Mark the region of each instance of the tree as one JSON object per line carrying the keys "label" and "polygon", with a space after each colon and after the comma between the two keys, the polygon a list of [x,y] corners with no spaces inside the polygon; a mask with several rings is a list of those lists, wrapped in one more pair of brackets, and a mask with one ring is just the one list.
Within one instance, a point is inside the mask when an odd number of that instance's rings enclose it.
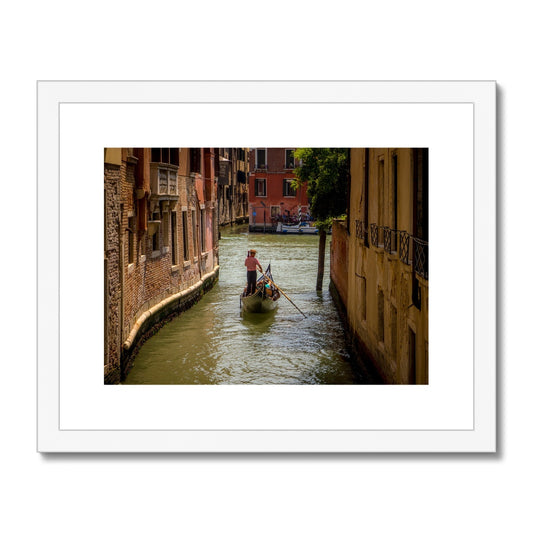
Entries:
{"label": "tree", "polygon": [[331,225],[332,219],[344,215],[347,207],[347,194],[349,170],[349,149],[343,148],[301,148],[294,151],[295,159],[300,161],[301,165],[296,167],[294,171],[296,177],[293,187],[298,188],[307,183],[307,194],[310,204],[311,213],[319,230],[319,257],[316,290],[321,292],[324,273],[326,232]]}

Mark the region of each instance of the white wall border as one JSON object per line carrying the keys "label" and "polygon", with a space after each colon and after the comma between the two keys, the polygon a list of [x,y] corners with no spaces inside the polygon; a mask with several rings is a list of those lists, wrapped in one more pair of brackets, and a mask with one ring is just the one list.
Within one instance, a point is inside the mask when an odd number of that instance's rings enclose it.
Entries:
{"label": "white wall border", "polygon": [[[494,82],[172,82],[50,82],[38,82],[37,152],[38,180],[38,448],[40,452],[493,452],[496,447],[496,257],[495,253],[496,225],[496,86]],[[112,106],[155,103],[164,105],[197,103],[210,104],[266,103],[285,104],[357,103],[362,105],[383,104],[471,104],[473,108],[473,139],[472,148],[474,201],[471,212],[462,214],[473,218],[473,272],[471,289],[473,294],[473,347],[461,347],[473,361],[473,423],[469,426],[419,429],[386,427],[326,429],[284,427],[276,430],[261,427],[261,418],[255,421],[252,429],[224,427],[224,422],[219,428],[159,429],[149,426],[117,429],[113,427],[65,429],[60,420],[64,374],[60,374],[61,315],[59,290],[65,273],[60,271],[60,234],[65,224],[60,215],[60,146],[64,141],[68,146],[67,131],[60,131],[60,109],[63,104],[77,105],[105,103]],[[211,145],[204,131],[189,132],[192,146],[197,138],[204,145]],[[373,139],[372,146],[400,146],[399,141],[392,144],[385,134],[387,125],[383,124],[383,143]],[[278,145],[293,145],[289,138],[280,136]],[[134,145],[129,138],[116,146]],[[100,351],[93,356],[100,364],[103,358]],[[464,407],[471,410],[472,404],[469,400]],[[98,329],[100,321],[95,319],[94,328]],[[100,185],[100,174],[93,179]],[[449,396],[455,395],[450,385]],[[114,146],[104,141],[102,146]]]}

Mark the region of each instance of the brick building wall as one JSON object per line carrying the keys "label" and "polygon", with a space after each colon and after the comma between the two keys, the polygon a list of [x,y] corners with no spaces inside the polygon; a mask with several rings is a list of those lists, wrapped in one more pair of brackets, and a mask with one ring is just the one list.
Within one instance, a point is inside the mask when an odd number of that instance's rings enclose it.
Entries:
{"label": "brick building wall", "polygon": [[[109,149],[120,152],[120,165],[104,165],[104,179],[106,194],[106,277],[108,288],[106,292],[106,338],[105,383],[117,383],[117,376],[124,377],[140,345],[158,326],[154,321],[155,313],[150,321],[146,322],[146,313],[171,297],[197,285],[204,278],[217,271],[218,259],[214,228],[215,189],[210,182],[206,187],[205,165],[203,159],[204,149],[196,149],[193,170],[192,165],[191,149],[172,149],[175,162],[151,162],[151,149],[123,149]],[[180,312],[204,291],[203,284],[184,304],[168,310],[168,314]],[[207,157],[207,173],[212,179],[211,158]],[[157,320],[166,320],[165,310],[157,312]],[[170,176],[173,172],[175,177],[173,182]],[[171,192],[171,182],[176,184]]]}
{"label": "brick building wall", "polygon": [[[123,237],[125,245],[122,248],[122,263],[125,267],[123,282],[124,312],[123,323],[123,337],[125,339],[132,326],[135,314],[135,308],[137,304],[136,291],[136,277],[139,261],[140,241],[137,234],[137,226],[136,207],[134,199],[135,195],[135,161],[132,157],[128,157],[128,149],[122,149],[122,158],[124,163],[121,167],[121,198],[122,202],[121,215],[121,226],[123,229]],[[133,261],[130,262],[128,245],[130,229],[133,233]]]}
{"label": "brick building wall", "polygon": [[104,343],[104,374],[106,382],[114,382],[120,379],[121,325],[121,286],[120,263],[120,210],[121,192],[120,165],[110,164],[104,164],[104,173],[105,193],[104,200],[105,226],[106,230],[104,244]]}

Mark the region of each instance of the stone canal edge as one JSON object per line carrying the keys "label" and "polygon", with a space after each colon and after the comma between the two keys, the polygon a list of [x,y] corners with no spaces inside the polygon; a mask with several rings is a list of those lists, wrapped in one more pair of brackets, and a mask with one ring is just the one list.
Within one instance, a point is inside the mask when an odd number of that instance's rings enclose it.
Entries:
{"label": "stone canal edge", "polygon": [[168,297],[146,311],[138,318],[126,340],[123,345],[123,358],[121,366],[123,370],[121,379],[124,379],[132,365],[135,357],[141,346],[162,327],[175,317],[191,307],[201,299],[203,295],[211,289],[218,282],[220,266],[216,265],[213,271],[205,275],[196,283],[184,290]]}

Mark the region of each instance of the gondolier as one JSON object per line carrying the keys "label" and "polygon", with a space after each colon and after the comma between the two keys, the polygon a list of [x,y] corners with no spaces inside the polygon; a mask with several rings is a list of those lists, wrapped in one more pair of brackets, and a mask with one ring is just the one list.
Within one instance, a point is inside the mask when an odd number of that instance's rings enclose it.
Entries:
{"label": "gondolier", "polygon": [[253,249],[248,251],[248,255],[244,263],[247,269],[247,285],[246,294],[249,295],[254,294],[256,290],[257,276],[257,267],[262,273],[263,271],[259,261],[255,258],[257,251]]}
{"label": "gondolier", "polygon": [[280,297],[280,292],[274,284],[271,271],[270,264],[257,281],[255,291],[251,294],[247,294],[248,287],[245,287],[240,297],[241,308],[248,313],[268,313],[277,309],[277,301]]}

